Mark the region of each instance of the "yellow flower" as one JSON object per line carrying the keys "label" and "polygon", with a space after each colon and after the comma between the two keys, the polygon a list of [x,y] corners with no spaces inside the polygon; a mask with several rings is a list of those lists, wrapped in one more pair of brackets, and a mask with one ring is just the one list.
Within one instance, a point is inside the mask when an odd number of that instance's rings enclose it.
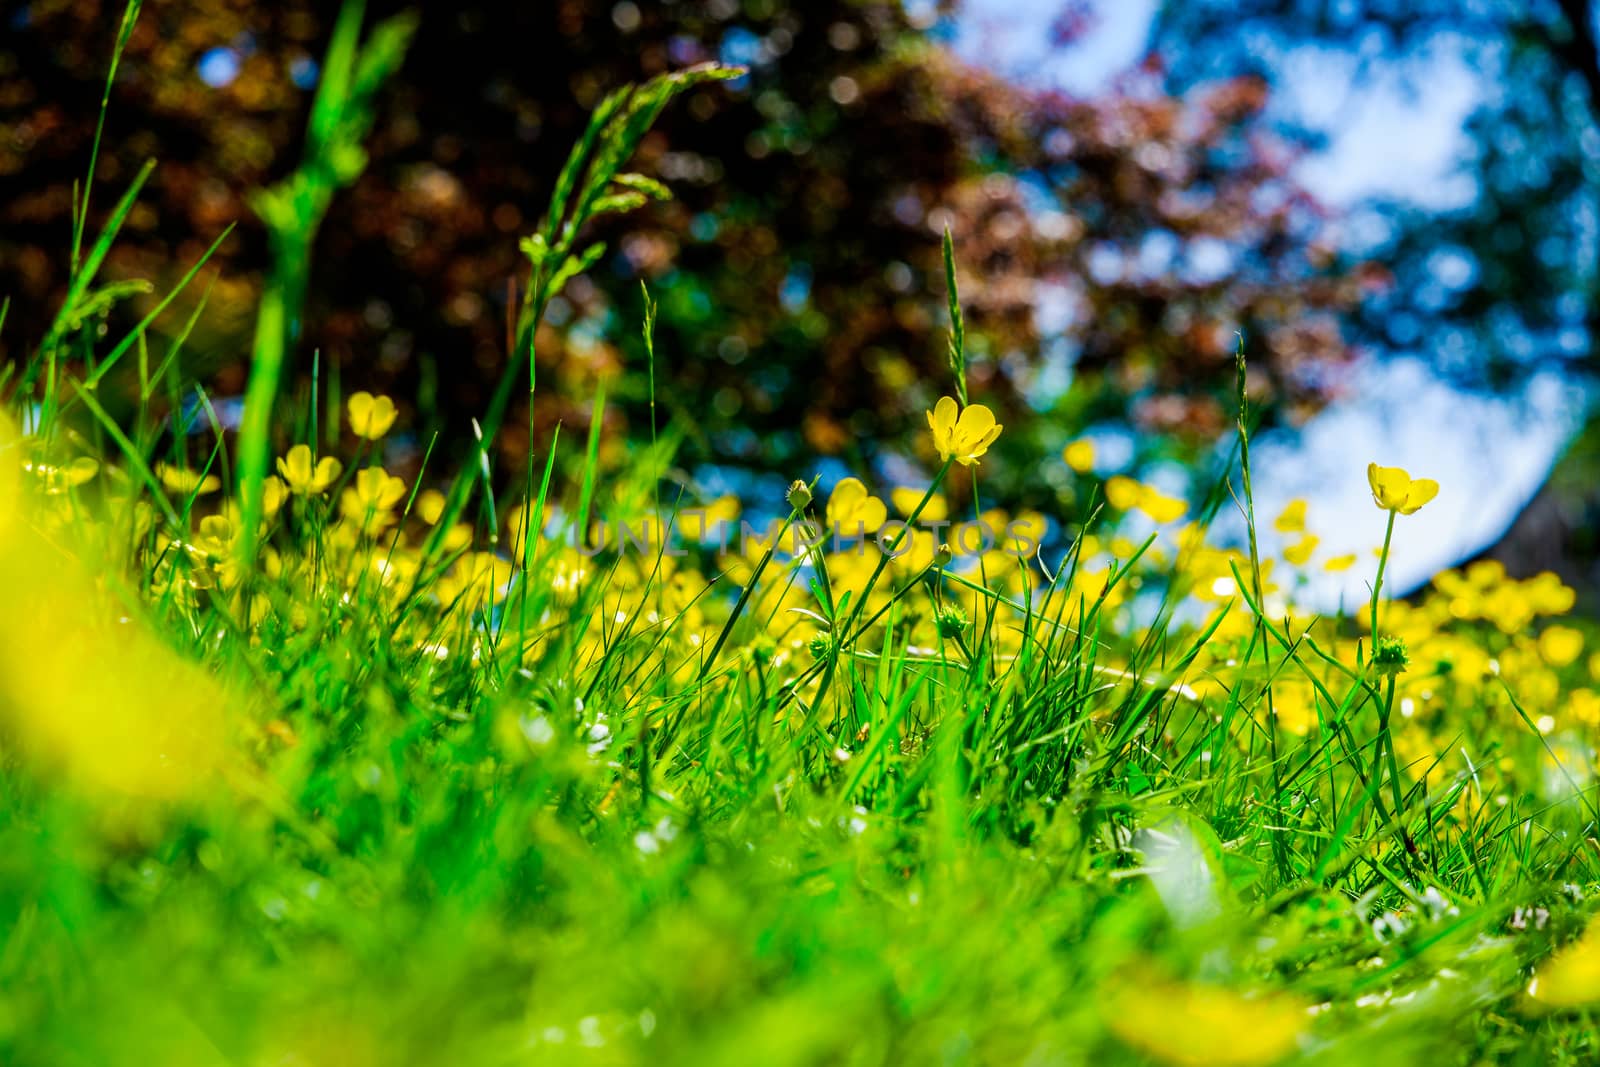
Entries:
{"label": "yellow flower", "polygon": [[1539,637],[1539,648],[1542,656],[1550,666],[1558,668],[1567,666],[1576,661],[1584,652],[1584,638],[1581,632],[1571,627],[1558,625],[1554,625],[1547,628]]}
{"label": "yellow flower", "polygon": [[1307,507],[1307,501],[1302,498],[1292,500],[1283,510],[1274,521],[1274,528],[1280,532],[1287,533],[1300,533],[1305,531]]}
{"label": "yellow flower", "polygon": [[732,495],[723,495],[703,508],[703,520],[706,531],[712,531],[722,524],[732,524],[739,519],[741,509],[737,498]]}
{"label": "yellow flower", "polygon": [[849,535],[859,531],[868,534],[875,533],[887,519],[887,510],[883,502],[869,493],[865,486],[858,478],[846,477],[836,485],[829,497],[826,512],[829,529]]}
{"label": "yellow flower", "polygon": [[297,495],[320,494],[326,491],[342,472],[342,466],[338,460],[331,457],[324,457],[313,464],[311,449],[306,445],[300,444],[292,447],[286,456],[278,459],[277,468],[292,493]]}
{"label": "yellow flower", "polygon": [[[7,610],[0,613],[0,725],[5,732],[8,763],[15,755],[31,758],[44,773],[57,773],[92,797],[104,797],[107,820],[143,823],[147,802],[200,795],[228,761],[226,749],[231,729],[224,710],[246,713],[238,695],[226,690],[211,672],[175,652],[157,630],[147,625],[109,590],[99,561],[107,547],[88,528],[63,530],[46,537],[38,531],[35,503],[22,492],[20,464],[0,461],[0,587],[5,589]],[[0,458],[20,446],[15,425],[0,411]]]}
{"label": "yellow flower", "polygon": [[1187,504],[1181,499],[1165,495],[1155,488],[1125,476],[1114,476],[1106,482],[1104,489],[1107,502],[1112,508],[1123,511],[1140,510],[1159,525],[1177,521],[1187,512]]}
{"label": "yellow flower", "polygon": [[1144,486],[1137,507],[1159,525],[1177,521],[1187,513],[1187,504],[1182,499],[1168,496],[1149,486]]}
{"label": "yellow flower", "polygon": [[1527,989],[1528,996],[1546,1007],[1560,1009],[1591,1005],[1600,1000],[1600,924],[1591,924],[1578,939],[1556,952],[1538,967]]}
{"label": "yellow flower", "polygon": [[[905,487],[900,487],[890,491],[890,499],[898,513],[909,518],[923,498],[923,491]],[[919,521],[937,522],[948,518],[949,508],[947,499],[941,494],[934,494],[929,500],[919,516]]]}
{"label": "yellow flower", "polygon": [[1068,444],[1063,451],[1062,455],[1063,459],[1071,469],[1080,474],[1086,474],[1092,471],[1095,459],[1095,450],[1092,440],[1081,438]]}
{"label": "yellow flower", "polygon": [[25,462],[22,468],[37,477],[40,481],[43,492],[47,495],[60,495],[93,479],[99,470],[99,463],[91,457],[79,457],[63,465],[57,466],[39,462]]}
{"label": "yellow flower", "polygon": [[1304,536],[1296,543],[1285,548],[1283,554],[1285,561],[1296,566],[1301,566],[1308,562],[1320,543],[1320,538],[1309,534]]}
{"label": "yellow flower", "polygon": [[1341,573],[1348,570],[1357,562],[1358,558],[1357,554],[1348,554],[1328,559],[1323,565],[1323,569],[1330,573]]}
{"label": "yellow flower", "polygon": [[263,483],[263,492],[262,499],[263,517],[269,519],[277,514],[288,494],[287,487],[283,480],[276,476],[268,476]]}
{"label": "yellow flower", "polygon": [[209,494],[220,488],[220,479],[214,475],[203,475],[198,472],[160,462],[156,468],[156,473],[167,491],[177,496],[197,496]]}
{"label": "yellow flower", "polygon": [[1134,509],[1141,498],[1142,485],[1131,478],[1119,475],[1111,478],[1105,483],[1104,490],[1106,499],[1112,508],[1122,511]]}
{"label": "yellow flower", "polygon": [[357,524],[366,532],[372,532],[388,525],[393,521],[392,509],[405,496],[406,486],[402,480],[389,474],[381,468],[365,468],[356,473],[354,484],[344,490],[340,499],[340,511],[346,519]]}
{"label": "yellow flower", "polygon": [[386,396],[375,396],[365,391],[352,394],[346,403],[351,429],[357,436],[369,440],[377,440],[386,434],[395,422],[397,410],[392,400]]}
{"label": "yellow flower", "polygon": [[474,552],[462,557],[447,574],[440,576],[431,589],[445,607],[455,605],[459,600],[465,608],[473,609],[485,602],[498,601],[506,595],[515,569],[510,562],[487,552]]}
{"label": "yellow flower", "polygon": [[982,404],[970,405],[962,411],[954,398],[946,396],[940,399],[933,410],[927,412],[927,418],[935,447],[943,460],[954,460],[968,466],[974,465],[999,435],[1003,427],[997,423],[991,410]]}
{"label": "yellow flower", "polygon": [[206,556],[219,559],[226,557],[232,547],[235,530],[234,524],[227,516],[211,515],[201,519],[194,545]]}
{"label": "yellow flower", "polygon": [[445,495],[434,489],[429,489],[422,492],[418,497],[415,505],[418,516],[429,526],[437,525],[443,515],[447,502]]}
{"label": "yellow flower", "polygon": [[1173,981],[1153,972],[1141,971],[1113,983],[1100,995],[1104,1020],[1122,1041],[1162,1062],[1187,1067],[1210,1065],[1262,1065],[1277,1062],[1295,1049],[1308,1020],[1303,1003],[1284,995],[1247,996],[1216,986]]}
{"label": "yellow flower", "polygon": [[1374,463],[1369,463],[1368,470],[1369,483],[1376,506],[1383,510],[1394,511],[1408,515],[1414,513],[1436,496],[1439,490],[1439,484],[1431,479],[1413,479],[1403,468],[1381,467]]}

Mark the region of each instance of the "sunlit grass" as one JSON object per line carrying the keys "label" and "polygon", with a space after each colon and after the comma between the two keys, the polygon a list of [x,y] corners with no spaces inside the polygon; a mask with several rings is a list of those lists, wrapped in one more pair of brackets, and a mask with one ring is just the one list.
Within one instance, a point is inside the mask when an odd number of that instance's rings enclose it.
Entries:
{"label": "sunlit grass", "polygon": [[[525,246],[532,274],[506,375],[459,469],[385,467],[407,406],[377,395],[279,397],[277,365],[238,438],[172,360],[150,362],[144,327],[108,345],[82,306],[64,316],[12,390],[0,442],[0,1060],[19,1063],[1138,1062],[1220,1064],[1594,1060],[1600,953],[1586,927],[1597,871],[1594,740],[1600,725],[1600,658],[1561,581],[1478,563],[1395,600],[1382,577],[1413,513],[1443,487],[1374,466],[1371,557],[1322,557],[1313,505],[1254,516],[1242,367],[1237,447],[1190,501],[1120,473],[1100,481],[1088,441],[1038,461],[1070,467],[1089,506],[1074,516],[1013,513],[982,502],[987,447],[1005,430],[966,382],[965,332],[949,243],[950,380],[908,448],[930,474],[917,485],[877,486],[867,470],[827,487],[800,470],[783,502],[712,498],[670,476],[680,434],[664,425],[621,442],[603,441],[604,385],[590,431],[539,442],[521,470],[494,470],[492,440],[522,385],[544,304],[596,258],[584,224],[667,192],[623,168],[656,113],[709,70],[607,97]],[[1301,605],[1316,574],[1371,567],[1371,601],[1320,617]],[[97,400],[103,358],[136,358],[140,403],[120,422]],[[99,243],[76,263],[72,301],[93,300]],[[191,396],[200,420],[184,430],[152,400]],[[1239,512],[1243,539],[1211,530],[1222,508]]]}

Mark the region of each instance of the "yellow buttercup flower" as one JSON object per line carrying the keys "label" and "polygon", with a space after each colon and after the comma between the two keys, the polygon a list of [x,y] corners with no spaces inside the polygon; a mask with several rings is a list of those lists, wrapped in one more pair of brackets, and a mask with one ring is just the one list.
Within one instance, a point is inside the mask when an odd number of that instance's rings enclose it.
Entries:
{"label": "yellow buttercup flower", "polygon": [[279,512],[288,494],[288,490],[283,480],[276,476],[268,476],[263,483],[262,506],[264,518],[271,519]]}
{"label": "yellow buttercup flower", "polygon": [[836,485],[829,497],[826,514],[830,529],[849,534],[859,530],[866,534],[875,533],[887,519],[887,510],[882,500],[871,495],[861,480],[848,476]]}
{"label": "yellow buttercup flower", "polygon": [[1108,1026],[1126,1044],[1174,1067],[1209,1067],[1216,1064],[1249,1067],[1274,1063],[1295,1050],[1308,1022],[1304,1003],[1284,994],[1268,994],[1251,997],[1222,987],[1172,980],[1143,967],[1109,984],[1101,993],[1101,1007]]}
{"label": "yellow buttercup flower", "polygon": [[[279,512],[289,493],[288,488],[282,479],[274,475],[270,475],[263,481],[262,504],[262,523],[270,522]],[[229,500],[224,508],[224,514],[230,523],[236,528],[242,523],[242,514],[239,504],[236,500]]]}
{"label": "yellow buttercup flower", "polygon": [[943,460],[953,460],[967,466],[973,466],[999,435],[1003,427],[996,423],[993,413],[988,407],[980,404],[969,405],[963,411],[954,398],[946,396],[940,399],[933,410],[926,413],[935,448]]}
{"label": "yellow buttercup flower", "polygon": [[434,489],[428,489],[420,493],[415,502],[416,512],[423,522],[430,526],[437,525],[442,517],[447,503],[447,499],[444,494]]}
{"label": "yellow buttercup flower", "polygon": [[357,472],[353,484],[344,490],[340,499],[340,511],[346,519],[356,524],[365,532],[374,532],[388,526],[393,520],[392,510],[406,494],[406,487],[403,481],[380,468],[366,468]]}
{"label": "yellow buttercup flower", "polygon": [[[925,495],[923,491],[907,487],[899,487],[890,491],[890,499],[898,513],[909,518]],[[934,494],[928,501],[918,518],[923,521],[936,522],[949,518],[949,507],[947,499],[941,494]]]}
{"label": "yellow buttercup flower", "polygon": [[1383,510],[1394,511],[1408,515],[1414,513],[1436,496],[1439,490],[1439,484],[1431,479],[1412,479],[1408,472],[1403,469],[1394,467],[1381,467],[1374,463],[1368,463],[1368,479],[1376,506]]}
{"label": "yellow buttercup flower", "polygon": [[91,457],[79,457],[63,465],[54,465],[41,462],[25,462],[22,468],[37,477],[45,495],[59,495],[84,484],[95,477],[99,470],[99,463]]}
{"label": "yellow buttercup flower", "polygon": [[1090,473],[1093,469],[1095,458],[1095,450],[1093,442],[1088,439],[1084,438],[1073,441],[1066,446],[1062,453],[1063,459],[1072,470],[1080,474]]}
{"label": "yellow buttercup flower", "polygon": [[1554,625],[1546,629],[1540,636],[1538,642],[1541,655],[1551,667],[1565,667],[1575,662],[1583,654],[1585,642],[1581,631],[1568,626]]}
{"label": "yellow buttercup flower", "polygon": [[1168,496],[1154,487],[1125,476],[1118,475],[1108,479],[1103,489],[1107,502],[1112,508],[1120,511],[1139,510],[1159,524],[1166,524],[1182,518],[1187,511],[1187,504],[1182,499]]}
{"label": "yellow buttercup flower", "polygon": [[1159,524],[1166,524],[1182,518],[1187,512],[1187,503],[1182,499],[1165,495],[1152,487],[1144,486],[1137,508]]}
{"label": "yellow buttercup flower", "polygon": [[347,401],[347,410],[352,431],[359,437],[369,440],[377,440],[386,434],[396,420],[397,410],[393,401],[387,396],[375,396],[365,391],[352,394]]}
{"label": "yellow buttercup flower", "polygon": [[1136,508],[1141,497],[1142,486],[1134,479],[1120,475],[1108,479],[1104,486],[1104,494],[1111,507],[1117,510],[1124,511]]}
{"label": "yellow buttercup flower", "polygon": [[1359,557],[1355,554],[1347,554],[1327,559],[1322,568],[1329,573],[1339,573],[1349,570],[1357,561]]}
{"label": "yellow buttercup flower", "polygon": [[1286,547],[1283,552],[1285,561],[1296,566],[1302,566],[1309,561],[1321,541],[1317,536],[1309,534],[1304,536],[1296,543]]}
{"label": "yellow buttercup flower", "polygon": [[101,568],[103,545],[88,527],[60,529],[47,536],[39,531],[39,501],[23,491],[21,465],[11,460],[22,439],[13,423],[0,411],[0,565],[0,588],[5,588],[7,610],[0,613],[0,723],[6,734],[7,760],[25,757],[46,774],[57,774],[90,797],[108,800],[103,822],[113,824],[145,815],[148,802],[198,796],[230,762],[226,748],[232,729],[223,712],[243,711],[243,702],[209,671],[178,653],[116,595]]}
{"label": "yellow buttercup flower", "polygon": [[1549,1008],[1562,1009],[1590,1006],[1600,1001],[1600,925],[1591,924],[1579,938],[1559,950],[1540,964],[1527,988],[1527,994],[1533,1000]]}
{"label": "yellow buttercup flower", "polygon": [[324,493],[342,472],[342,466],[338,460],[331,457],[324,457],[314,463],[309,445],[300,444],[292,447],[286,456],[278,459],[277,464],[279,472],[293,494],[300,495],[312,495]]}
{"label": "yellow buttercup flower", "polygon": [[1301,497],[1290,501],[1274,521],[1274,528],[1280,532],[1287,533],[1304,533],[1306,528],[1306,519],[1308,502]]}
{"label": "yellow buttercup flower", "polygon": [[156,473],[167,491],[177,496],[205,495],[220,489],[220,479],[214,475],[203,475],[199,472],[160,462],[156,467]]}

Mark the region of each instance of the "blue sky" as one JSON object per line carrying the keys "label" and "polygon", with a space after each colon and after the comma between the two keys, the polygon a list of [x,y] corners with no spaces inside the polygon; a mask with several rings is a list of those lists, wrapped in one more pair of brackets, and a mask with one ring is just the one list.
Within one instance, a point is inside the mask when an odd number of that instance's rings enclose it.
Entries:
{"label": "blue sky", "polygon": [[[1412,586],[1489,544],[1503,532],[1542,481],[1578,422],[1584,398],[1553,376],[1534,380],[1520,397],[1491,399],[1462,396],[1415,361],[1399,359],[1362,368],[1351,397],[1317,416],[1300,437],[1263,438],[1254,452],[1258,508],[1268,516],[1297,495],[1310,499],[1310,524],[1323,538],[1326,555],[1367,551],[1382,540],[1383,518],[1370,502],[1364,469],[1369,460],[1438,479],[1443,488],[1437,501],[1405,521],[1391,572],[1398,586]],[[1351,57],[1334,50],[1303,48],[1283,58],[1289,76],[1274,105],[1328,135],[1328,148],[1305,161],[1298,177],[1331,207],[1351,207],[1373,196],[1401,197],[1435,210],[1461,205],[1474,193],[1472,180],[1456,167],[1466,139],[1463,127],[1486,84],[1447,39],[1403,70],[1368,67],[1358,80]],[[1089,35],[1069,48],[1052,48],[1048,30],[1063,0],[967,0],[955,46],[965,57],[1019,79],[1088,94],[1142,58],[1157,0],[1101,2],[1099,21]],[[1319,586],[1315,598],[1324,604],[1365,595],[1371,568],[1361,567]]]}

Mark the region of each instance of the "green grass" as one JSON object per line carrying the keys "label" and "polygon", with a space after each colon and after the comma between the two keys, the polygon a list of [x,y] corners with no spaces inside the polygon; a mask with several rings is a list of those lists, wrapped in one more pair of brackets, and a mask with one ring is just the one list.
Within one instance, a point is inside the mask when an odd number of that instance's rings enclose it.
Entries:
{"label": "green grass", "polygon": [[[525,246],[532,270],[514,352],[470,458],[458,471],[421,470],[373,517],[345,504],[381,451],[344,431],[338,482],[271,507],[267,460],[298,440],[315,444],[321,409],[277,399],[295,351],[269,298],[251,386],[248,430],[181,445],[160,421],[159,398],[191,393],[169,357],[150,368],[146,320],[112,345],[94,329],[121,292],[92,286],[143,173],[75,270],[68,305],[7,399],[31,434],[0,433],[0,580],[13,593],[0,622],[0,1060],[8,1064],[1019,1063],[1591,1063],[1600,1053],[1589,1009],[1600,981],[1545,969],[1543,1005],[1524,994],[1539,963],[1584,928],[1600,865],[1592,776],[1591,665],[1560,650],[1560,592],[1477,571],[1414,605],[1382,602],[1315,623],[1279,604],[1255,531],[1243,395],[1237,449],[1194,526],[1103,552],[1112,535],[1141,529],[1118,505],[1086,511],[1038,566],[986,555],[981,568],[943,567],[928,543],[893,565],[817,551],[578,556],[564,546],[597,519],[636,521],[680,507],[664,477],[681,433],[657,425],[608,463],[599,418],[507,472],[490,462],[546,302],[597,257],[584,225],[665,191],[624,170],[640,137],[673,97],[722,72],[704,71],[617,93],[603,102]],[[131,352],[141,367],[136,414],[120,425],[97,397],[105,359]],[[1232,488],[1251,533],[1244,553],[1197,543]],[[1411,644],[1399,691],[1367,662],[1368,629]],[[949,245],[952,391],[965,399],[965,334]],[[304,255],[337,180],[287,226]],[[981,467],[944,462],[912,514]],[[103,466],[70,492],[46,470],[87,455]],[[342,70],[358,70],[355,21],[341,23]],[[785,526],[826,512],[797,494]],[[330,120],[359,144],[363,118]]]}

